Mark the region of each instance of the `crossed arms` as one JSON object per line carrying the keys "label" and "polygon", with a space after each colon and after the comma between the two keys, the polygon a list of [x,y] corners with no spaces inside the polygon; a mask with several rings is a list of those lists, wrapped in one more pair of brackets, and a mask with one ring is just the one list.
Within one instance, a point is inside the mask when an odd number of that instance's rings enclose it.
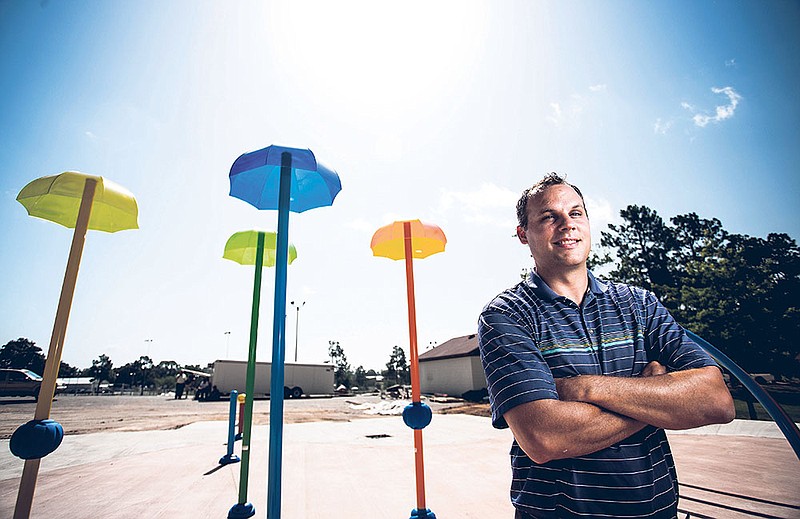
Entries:
{"label": "crossed arms", "polygon": [[586,455],[615,444],[649,425],[667,429],[687,429],[709,424],[730,422],[735,416],[733,401],[718,368],[712,366],[669,372],[660,363],[652,361],[638,378],[591,375],[555,379],[559,400],[547,399],[524,403],[507,411],[504,416],[521,448],[536,463],[545,463],[552,460]]}

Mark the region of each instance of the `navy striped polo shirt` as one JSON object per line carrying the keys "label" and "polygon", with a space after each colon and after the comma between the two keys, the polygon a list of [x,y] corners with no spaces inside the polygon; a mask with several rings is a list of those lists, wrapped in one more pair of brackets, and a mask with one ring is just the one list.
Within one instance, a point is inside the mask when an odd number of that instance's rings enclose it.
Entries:
{"label": "navy striped polo shirt", "polygon": [[[672,371],[717,365],[704,351],[687,337],[683,330],[651,292],[623,284],[599,281],[588,271],[589,287],[581,305],[554,293],[534,271],[524,281],[500,294],[484,308],[479,320],[479,343],[481,357],[487,380],[494,428],[508,428],[503,414],[514,407],[537,399],[558,399],[554,379],[578,375],[639,376],[649,361],[657,361]],[[653,426],[648,426],[617,444],[589,455],[537,464],[527,457],[515,440],[511,448],[512,480],[511,497],[516,509],[534,518],[623,517],[675,517],[678,492],[676,472],[665,432]]]}

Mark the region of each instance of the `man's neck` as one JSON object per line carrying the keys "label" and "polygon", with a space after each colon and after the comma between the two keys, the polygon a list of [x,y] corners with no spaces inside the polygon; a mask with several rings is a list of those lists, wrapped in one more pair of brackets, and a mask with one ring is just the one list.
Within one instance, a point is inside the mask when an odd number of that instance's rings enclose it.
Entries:
{"label": "man's neck", "polygon": [[556,294],[566,297],[579,305],[581,304],[588,288],[588,277],[586,267],[581,268],[571,269],[567,271],[551,272],[544,272],[537,269],[536,272]]}

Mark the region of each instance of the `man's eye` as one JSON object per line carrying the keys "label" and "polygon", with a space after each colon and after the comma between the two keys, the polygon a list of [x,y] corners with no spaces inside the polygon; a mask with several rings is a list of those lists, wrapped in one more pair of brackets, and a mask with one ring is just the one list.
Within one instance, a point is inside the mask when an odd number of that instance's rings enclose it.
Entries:
{"label": "man's eye", "polygon": [[579,211],[575,211],[571,213],[570,213],[572,217],[579,217],[583,216],[583,213]]}

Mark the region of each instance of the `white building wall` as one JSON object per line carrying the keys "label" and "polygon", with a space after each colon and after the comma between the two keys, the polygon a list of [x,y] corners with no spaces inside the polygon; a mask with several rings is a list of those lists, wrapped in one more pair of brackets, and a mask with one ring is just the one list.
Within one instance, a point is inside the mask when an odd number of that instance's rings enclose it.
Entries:
{"label": "white building wall", "polygon": [[420,384],[422,393],[435,393],[459,396],[465,392],[486,387],[485,377],[480,362],[480,357],[472,356],[420,362]]}
{"label": "white building wall", "polygon": [[484,389],[488,386],[484,370],[481,361],[480,356],[473,356],[470,357],[472,365],[472,374],[473,376],[472,389],[477,390]]}

